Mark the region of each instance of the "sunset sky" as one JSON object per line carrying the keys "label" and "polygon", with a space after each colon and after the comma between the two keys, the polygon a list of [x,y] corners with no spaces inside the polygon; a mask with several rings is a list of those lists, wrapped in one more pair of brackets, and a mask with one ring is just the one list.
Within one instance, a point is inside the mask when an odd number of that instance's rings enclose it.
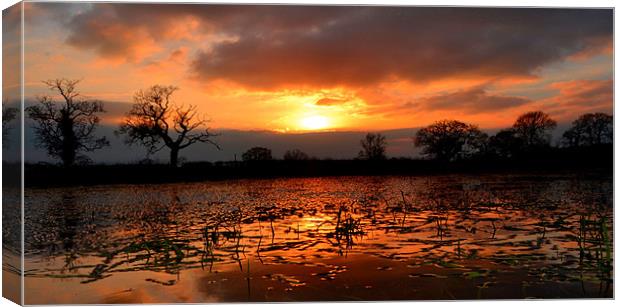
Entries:
{"label": "sunset sky", "polygon": [[323,131],[377,131],[420,127],[441,119],[457,119],[479,125],[483,130],[509,126],[520,113],[532,110],[543,110],[560,122],[570,122],[584,112],[613,112],[612,10],[437,8],[393,7],[183,5],[150,4],[26,3],[25,64],[26,99],[47,92],[40,81],[60,77],[79,79],[82,93],[105,101],[108,112],[103,118],[103,125],[115,126],[128,107],[134,91],[154,84],[177,85],[180,89],[176,96],[176,102],[196,105],[209,116],[213,129],[256,130],[295,133]]}

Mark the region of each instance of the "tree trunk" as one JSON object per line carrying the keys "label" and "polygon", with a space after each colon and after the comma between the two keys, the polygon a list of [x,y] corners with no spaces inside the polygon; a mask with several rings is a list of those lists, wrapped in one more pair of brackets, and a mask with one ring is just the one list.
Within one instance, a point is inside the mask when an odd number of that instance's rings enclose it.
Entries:
{"label": "tree trunk", "polygon": [[74,122],[66,116],[63,116],[59,124],[62,135],[60,157],[65,167],[73,166],[76,158],[77,142],[77,138],[73,130]]}
{"label": "tree trunk", "polygon": [[177,148],[171,148],[170,155],[170,165],[173,167],[177,167],[178,165],[178,157],[179,149]]}

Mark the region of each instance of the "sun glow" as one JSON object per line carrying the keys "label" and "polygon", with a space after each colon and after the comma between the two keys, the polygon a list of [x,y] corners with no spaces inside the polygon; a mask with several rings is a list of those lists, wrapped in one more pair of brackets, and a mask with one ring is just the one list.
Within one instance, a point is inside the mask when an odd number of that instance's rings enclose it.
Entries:
{"label": "sun glow", "polygon": [[301,120],[301,125],[304,129],[311,130],[317,130],[327,128],[329,125],[329,121],[327,117],[318,115],[307,117]]}

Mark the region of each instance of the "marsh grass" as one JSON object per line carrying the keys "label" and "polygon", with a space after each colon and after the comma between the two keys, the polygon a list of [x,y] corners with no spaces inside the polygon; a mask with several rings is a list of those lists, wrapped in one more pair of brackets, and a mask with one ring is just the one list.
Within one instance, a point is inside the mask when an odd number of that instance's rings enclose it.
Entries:
{"label": "marsh grass", "polygon": [[[259,265],[272,280],[285,283],[287,288],[320,287],[317,283],[336,280],[343,274],[357,273],[371,279],[382,274],[397,274],[392,278],[420,278],[474,286],[480,298],[497,295],[499,279],[524,270],[524,280],[503,280],[523,288],[523,297],[531,296],[528,289],[565,283],[582,283],[584,295],[609,297],[613,278],[613,222],[609,182],[556,178],[534,181],[530,178],[501,177],[477,178],[451,176],[447,177],[413,178],[315,179],[249,181],[236,184],[175,185],[158,187],[138,186],[135,190],[109,189],[75,191],[69,196],[63,195],[66,191],[43,190],[32,199],[41,199],[39,211],[29,208],[26,247],[31,267],[25,272],[28,277],[75,280],[87,286],[123,273],[139,273],[149,285],[177,288],[184,271],[199,270],[205,274],[216,274],[224,268],[233,268],[247,279],[249,294],[251,274]],[[283,277],[270,270],[279,266],[300,266],[322,269],[315,275],[294,272]],[[363,255],[384,259],[382,264],[365,269],[351,269],[357,258],[349,255]],[[344,264],[329,267],[324,260],[341,258]],[[393,270],[393,263],[404,263],[408,266],[402,271]],[[451,288],[438,296],[459,296]],[[588,292],[592,284],[600,285],[597,293]],[[367,291],[381,291],[381,285],[375,285]]]}
{"label": "marsh grass", "polygon": [[579,232],[576,238],[579,251],[579,257],[580,273],[579,277],[582,282],[586,280],[591,280],[590,276],[584,275],[584,272],[593,270],[600,281],[600,292],[607,292],[612,282],[613,269],[612,248],[612,242],[608,227],[609,222],[605,216],[601,216],[581,215],[579,221]]}

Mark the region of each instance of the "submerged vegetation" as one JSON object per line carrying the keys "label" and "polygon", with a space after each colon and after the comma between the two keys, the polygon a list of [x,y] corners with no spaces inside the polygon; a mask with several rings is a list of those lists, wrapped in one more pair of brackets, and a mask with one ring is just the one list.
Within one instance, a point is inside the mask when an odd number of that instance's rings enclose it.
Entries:
{"label": "submerged vegetation", "polygon": [[[348,298],[373,299],[377,293],[392,293],[392,298],[423,298],[425,293],[435,298],[477,298],[560,297],[610,297],[613,282],[612,183],[607,176],[591,178],[568,176],[495,176],[376,177],[360,177],[258,180],[149,186],[105,187],[77,189],[29,190],[32,201],[49,197],[36,208],[27,207],[26,250],[29,261],[26,277],[52,281],[56,278],[83,285],[108,287],[99,281],[125,276],[125,287],[139,287],[144,283],[174,289],[186,287],[190,280],[203,274],[214,282],[230,279],[231,284],[248,285],[247,293],[220,293],[235,299],[264,300],[260,293],[270,293],[280,298],[339,299],[339,294],[307,291],[316,287],[330,289],[347,284],[355,290],[347,290]],[[383,274],[407,288],[423,291],[398,294],[382,279]],[[431,290],[436,279],[448,293]],[[467,289],[451,287],[451,280],[461,283]],[[190,300],[201,301],[193,293]],[[329,286],[320,283],[339,281]]]}
{"label": "submerged vegetation", "polygon": [[[118,131],[129,143],[145,146],[149,155],[168,147],[170,151],[170,164],[145,163],[112,165],[90,164],[85,154],[108,145],[107,138],[94,136],[104,104],[84,99],[74,90],[78,82],[62,79],[45,83],[64,98],[64,105],[46,96],[25,111],[34,122],[40,146],[62,164],[26,164],[25,242],[27,287],[44,294],[27,303],[69,303],[50,288],[70,286],[77,292],[86,289],[101,296],[96,302],[110,301],[109,292],[115,290],[113,302],[140,302],[144,295],[157,296],[162,287],[174,294],[169,302],[205,302],[205,295],[215,301],[327,300],[612,297],[613,286],[613,208],[612,204],[613,116],[600,113],[585,114],[578,118],[555,145],[550,137],[558,122],[539,110],[522,114],[511,127],[489,136],[475,125],[454,120],[441,120],[417,131],[411,143],[422,150],[423,158],[389,158],[386,153],[389,140],[381,133],[368,133],[361,141],[358,157],[345,160],[317,159],[298,149],[287,150],[281,160],[268,148],[249,145],[238,161],[202,162],[183,162],[178,152],[196,143],[208,143],[220,148],[197,108],[177,106],[170,99],[176,88],[157,86],[136,93],[134,105]],[[15,242],[16,225],[4,224],[5,240]],[[3,164],[5,172],[21,172],[18,165]],[[230,287],[215,286],[231,279]],[[156,184],[100,186],[104,184],[144,184]],[[200,285],[202,290],[194,290],[192,282]]]}

